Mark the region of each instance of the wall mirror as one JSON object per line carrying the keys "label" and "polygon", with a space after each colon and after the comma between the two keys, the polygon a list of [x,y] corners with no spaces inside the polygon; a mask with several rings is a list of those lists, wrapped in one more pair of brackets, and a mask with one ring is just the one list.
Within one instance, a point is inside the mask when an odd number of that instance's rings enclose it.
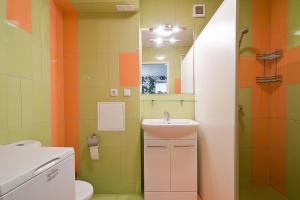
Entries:
{"label": "wall mirror", "polygon": [[194,81],[193,51],[194,33],[193,28],[176,26],[168,24],[166,25],[160,25],[156,27],[141,28],[142,42],[142,54],[141,79],[141,94],[193,94],[194,90],[193,79]]}

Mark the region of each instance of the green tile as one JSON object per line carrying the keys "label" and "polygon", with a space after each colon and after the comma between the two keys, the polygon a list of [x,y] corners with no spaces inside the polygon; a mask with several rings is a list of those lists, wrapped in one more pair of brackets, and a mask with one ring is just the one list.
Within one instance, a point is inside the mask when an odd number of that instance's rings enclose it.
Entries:
{"label": "green tile", "polygon": [[239,117],[238,115],[239,123],[239,141],[240,141],[239,145],[240,149],[248,148],[252,148],[252,89],[248,88],[240,88],[239,91],[239,95],[238,99],[239,103],[239,106],[242,106],[242,110],[239,111]]}
{"label": "green tile", "polygon": [[109,92],[108,88],[104,87],[87,87],[83,86],[81,87],[80,88],[80,118],[83,119],[97,119],[97,102],[106,101],[106,99],[109,99]]}
{"label": "green tile", "polygon": [[[240,200],[287,200],[289,199],[282,194],[274,189],[270,187],[247,187],[245,188],[241,188],[240,191]],[[293,200],[292,198],[291,200]]]}
{"label": "green tile", "polygon": [[0,10],[1,8],[0,13],[0,20],[3,20],[6,15],[6,8],[5,10],[6,6],[6,1],[5,0],[1,0],[0,3]]}
{"label": "green tile", "polygon": [[32,50],[31,46],[32,38],[31,38],[29,33],[20,29],[9,27],[7,30],[8,43],[7,44],[7,60],[6,62],[8,67],[7,68],[7,72],[9,75],[22,77],[31,78],[32,76]]}
{"label": "green tile", "polygon": [[33,81],[33,107],[33,123],[43,123],[50,122],[51,118],[51,105],[50,90],[50,86],[49,82],[45,81]]}
{"label": "green tile", "polygon": [[8,127],[20,127],[21,125],[21,111],[22,113],[21,104],[21,88],[20,79],[10,77],[8,78],[7,79],[7,113]]}
{"label": "green tile", "polygon": [[6,1],[0,0],[0,91],[0,143],[4,144],[24,139],[34,139],[42,141],[46,145],[50,145],[51,141],[51,130],[50,111],[51,107],[50,100],[50,48],[49,43],[50,39],[49,34],[49,0],[32,0],[32,32],[29,33],[20,28],[10,26],[6,23],[5,16],[5,7]]}
{"label": "green tile", "polygon": [[241,0],[239,4],[239,10],[240,14],[239,19],[239,30],[240,30],[245,27],[248,27],[249,29],[249,33],[244,36],[241,46],[240,51],[240,55],[244,56],[249,55],[253,55],[252,44],[252,29],[253,7],[252,3],[253,4],[252,0]]}
{"label": "green tile", "polygon": [[[6,73],[7,64],[6,61],[7,58],[6,53],[6,48],[4,44],[0,41],[0,75],[5,75]],[[2,30],[1,29],[1,23],[0,21],[0,35],[4,35],[5,34],[1,34]]]}
{"label": "green tile", "polygon": [[299,36],[295,34],[295,32],[300,30],[300,23],[298,19],[300,18],[299,10],[300,8],[300,2],[297,0],[289,0],[288,3],[288,42],[288,46],[289,48],[293,48],[299,46],[300,44],[300,40]]}
{"label": "green tile", "polygon": [[0,111],[1,109],[0,116],[0,129],[4,129],[7,128],[7,108],[8,102],[7,104],[8,99],[7,94],[8,96],[7,87],[7,80],[5,76],[1,76],[0,74]]}
{"label": "green tile", "polygon": [[9,136],[8,129],[0,129],[0,145],[3,145],[7,144],[9,140]]}
{"label": "green tile", "polygon": [[33,89],[31,80],[21,80],[21,95],[22,103],[21,101],[22,107],[22,126],[25,125],[30,125],[34,122],[32,121],[33,109],[33,93],[32,89]]}
{"label": "green tile", "polygon": [[81,53],[79,56],[79,75],[80,85],[84,86],[97,87],[106,87],[108,86],[109,78],[109,74],[108,70],[109,64],[109,58],[108,54],[87,53]]}
{"label": "green tile", "polygon": [[[163,112],[166,111],[170,112],[172,118],[181,118],[194,119],[195,105],[194,99],[194,95],[174,95],[170,94],[168,95],[141,95],[141,117],[144,118],[163,118]],[[182,103],[180,100],[188,100]],[[152,100],[156,100],[154,102],[150,101]]]}
{"label": "green tile", "polygon": [[287,96],[287,115],[288,119],[299,120],[300,120],[300,84],[297,84],[293,85],[288,85]]}
{"label": "green tile", "polygon": [[240,150],[239,159],[239,169],[240,177],[247,178],[251,178],[252,176],[252,165],[253,167],[252,158],[252,149],[242,149],[244,150]]}
{"label": "green tile", "polygon": [[300,165],[300,159],[299,155],[300,149],[300,121],[288,120],[287,125],[288,129],[287,142],[287,190],[289,199],[293,200],[300,199],[299,187],[300,183],[300,170],[299,172]]}

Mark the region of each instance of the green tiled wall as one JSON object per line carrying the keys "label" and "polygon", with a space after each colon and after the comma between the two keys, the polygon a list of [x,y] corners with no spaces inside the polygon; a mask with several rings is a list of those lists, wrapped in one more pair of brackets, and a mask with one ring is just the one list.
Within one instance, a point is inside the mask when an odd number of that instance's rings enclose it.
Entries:
{"label": "green tiled wall", "polygon": [[[78,31],[79,35],[79,69],[80,91],[80,149],[81,167],[80,175],[83,180],[86,180],[93,184],[96,194],[138,194],[141,190],[141,175],[140,108],[140,98],[139,87],[131,88],[131,97],[123,97],[123,88],[119,84],[119,58],[118,56],[120,52],[135,52],[139,51],[139,14],[132,15],[124,14],[80,14]],[[126,103],[126,131],[122,132],[97,132],[97,103],[102,101],[122,101]],[[89,157],[89,151],[86,144],[87,136],[95,132],[100,140],[100,161],[91,161]],[[110,88],[115,88],[119,89],[119,97],[110,97]]]}
{"label": "green tiled wall", "polygon": [[32,34],[18,28],[10,26],[5,19],[6,7],[6,0],[0,0],[0,144],[4,144],[24,139],[34,139],[39,140],[45,145],[50,145],[51,141],[51,121],[50,82],[50,57],[49,34],[49,0],[32,0]]}
{"label": "green tiled wall", "polygon": [[288,119],[287,123],[288,127],[287,138],[287,184],[288,194],[289,200],[295,200],[300,199],[299,187],[300,183],[300,156],[299,158],[300,150],[300,94],[300,84],[293,85],[289,85],[287,94],[288,104]]}
{"label": "green tiled wall", "polygon": [[239,92],[239,105],[242,106],[242,110],[239,111],[239,133],[238,138],[239,136],[239,163],[240,187],[249,186],[251,185],[252,171],[252,154],[253,150],[252,145],[252,89],[250,88],[240,88],[238,94]]}
{"label": "green tiled wall", "polygon": [[[180,95],[182,94],[175,95],[177,94],[169,95],[159,95],[151,94],[149,95],[142,95],[141,98],[141,117],[144,118],[148,119],[153,118],[164,118],[164,117],[163,113],[166,111],[170,113],[172,119],[173,118],[181,118],[194,119],[195,117],[195,108],[194,95]],[[185,100],[182,103],[181,100]]]}
{"label": "green tiled wall", "polygon": [[246,27],[250,30],[249,31],[243,38],[240,50],[240,55],[244,56],[253,54],[252,45],[252,13],[253,11],[252,0],[240,0],[239,3],[239,10],[240,14],[239,21],[239,30],[240,30],[245,27]]}
{"label": "green tiled wall", "polygon": [[[300,7],[300,1],[298,0],[288,0],[288,47],[291,48],[296,47],[300,45],[300,19],[300,11],[299,13]],[[298,34],[295,34],[295,32],[298,32]]]}

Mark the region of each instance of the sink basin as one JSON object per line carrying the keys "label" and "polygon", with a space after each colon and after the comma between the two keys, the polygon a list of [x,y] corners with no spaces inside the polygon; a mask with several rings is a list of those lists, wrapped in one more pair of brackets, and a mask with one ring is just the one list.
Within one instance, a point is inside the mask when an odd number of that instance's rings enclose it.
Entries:
{"label": "sink basin", "polygon": [[175,138],[182,139],[195,139],[197,136],[197,131],[199,124],[199,123],[193,120],[189,119],[172,119],[168,121],[164,119],[144,119],[142,125],[142,126],[144,130],[144,138],[147,139],[177,139]]}

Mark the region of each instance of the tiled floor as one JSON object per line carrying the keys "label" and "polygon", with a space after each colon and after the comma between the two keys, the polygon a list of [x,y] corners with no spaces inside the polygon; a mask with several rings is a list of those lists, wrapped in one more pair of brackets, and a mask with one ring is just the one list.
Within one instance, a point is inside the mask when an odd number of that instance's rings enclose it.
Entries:
{"label": "tiled floor", "polygon": [[248,188],[244,188],[240,189],[240,200],[287,200],[287,197],[283,196],[282,194],[270,187],[246,187]]}
{"label": "tiled floor", "polygon": [[105,194],[96,194],[95,196],[94,194],[93,200],[143,200],[143,197],[140,195],[121,195]]}

